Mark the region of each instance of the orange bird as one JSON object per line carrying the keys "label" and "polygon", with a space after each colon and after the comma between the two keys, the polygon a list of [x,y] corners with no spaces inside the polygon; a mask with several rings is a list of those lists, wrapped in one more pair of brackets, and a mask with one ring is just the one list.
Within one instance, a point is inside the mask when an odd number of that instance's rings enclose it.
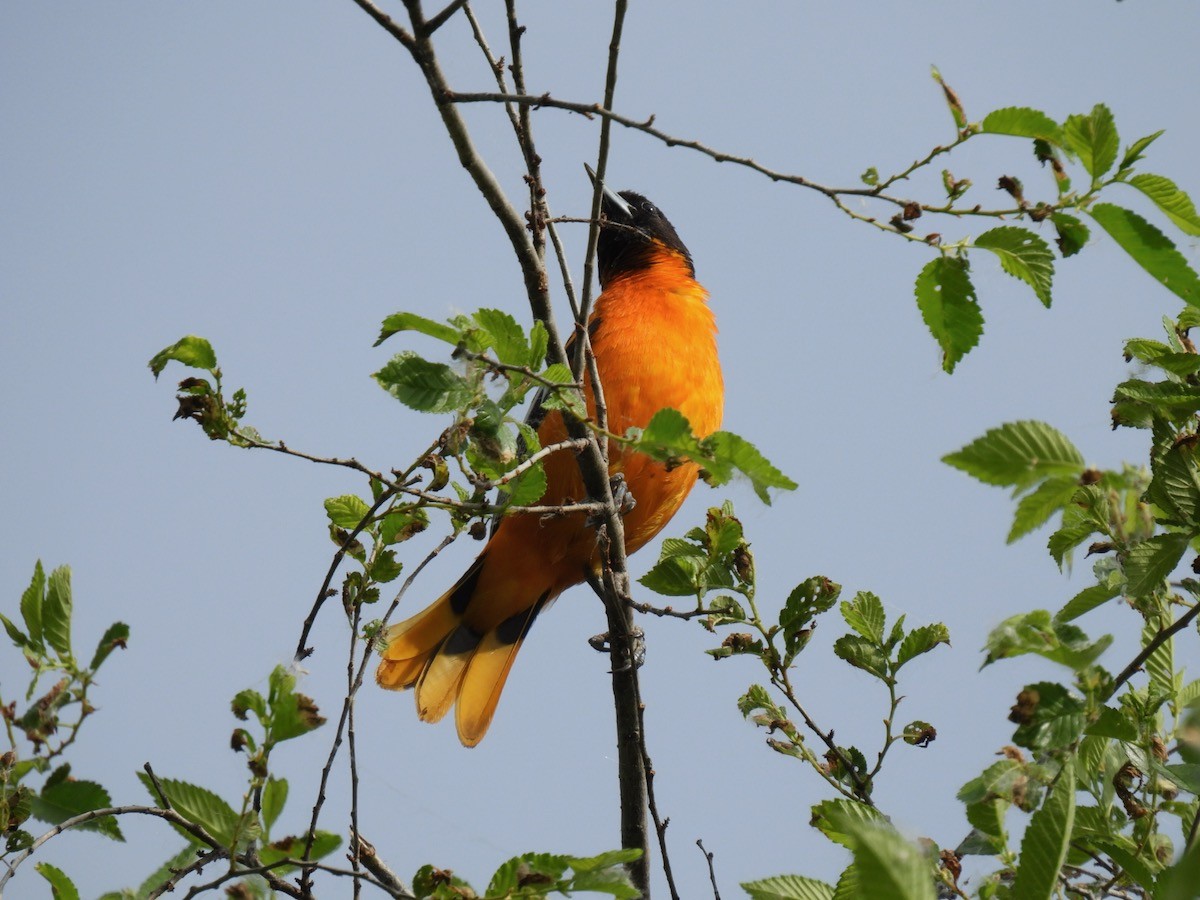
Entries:
{"label": "orange bird", "polygon": [[[539,612],[600,565],[594,530],[582,512],[544,520],[541,516],[510,513],[502,518],[482,552],[459,581],[428,608],[386,630],[382,638],[377,683],[392,690],[414,687],[419,718],[437,722],[455,705],[458,736],[465,746],[475,746],[485,735],[518,650]],[[602,290],[587,325],[607,408],[609,430],[617,434],[645,426],[659,409],[674,408],[685,414],[697,436],[706,436],[721,427],[724,391],[716,344],[716,328],[705,290],[695,279],[691,256],[666,216],[644,196],[631,191],[613,192],[604,186],[597,262]],[[652,539],[676,513],[698,478],[698,466],[691,462],[671,468],[613,442],[609,446],[610,475],[621,475],[636,504],[624,517],[626,551],[631,554]],[[587,495],[574,455],[558,451],[544,461],[548,487],[540,503],[550,505],[579,501]],[[542,447],[568,438],[560,411],[541,412],[536,404],[532,416]],[[590,383],[585,387],[590,415],[594,409]]]}

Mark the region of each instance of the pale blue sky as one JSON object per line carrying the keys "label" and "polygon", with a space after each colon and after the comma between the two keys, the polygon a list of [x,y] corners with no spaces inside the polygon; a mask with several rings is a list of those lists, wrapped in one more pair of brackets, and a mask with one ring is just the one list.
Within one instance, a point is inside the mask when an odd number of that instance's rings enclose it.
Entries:
{"label": "pale blue sky", "polygon": [[[502,234],[454,158],[411,59],[350,2],[199,3],[7,4],[0,8],[0,254],[4,536],[0,551],[0,608],[12,611],[37,559],[74,567],[78,643],[89,646],[116,617],[132,623],[130,648],[106,664],[74,773],[102,781],[120,803],[146,800],[134,774],[148,759],[162,775],[195,781],[236,800],[245,768],[228,749],[229,698],[287,660],[331,554],[321,500],[361,487],[348,473],[209,443],[195,427],[171,421],[176,367],[155,384],[144,362],[186,332],[212,339],[230,386],[248,388],[251,424],[296,448],[403,466],[445,423],[402,410],[368,376],[401,347],[440,352],[416,337],[371,349],[381,318],[402,308],[436,318],[491,305],[528,320],[519,273]],[[617,129],[608,170],[614,186],[645,192],[669,215],[692,252],[718,318],[728,391],[727,427],[751,439],[801,486],[766,509],[745,485],[697,492],[668,531],[680,534],[730,495],[755,546],[762,604],[771,607],[811,573],[880,594],[891,616],[948,623],[954,642],[906,671],[901,718],[933,721],[940,737],[928,750],[897,747],[876,796],[904,830],[953,847],[967,830],[954,794],[1012,734],[1004,715],[1030,666],[978,667],[986,631],[1011,612],[1060,606],[1089,577],[1086,564],[1069,580],[1044,553],[1045,531],[1006,548],[1011,503],[938,461],[991,426],[1027,417],[1059,426],[1097,466],[1144,458],[1141,435],[1109,432],[1108,400],[1123,371],[1121,339],[1154,335],[1177,303],[1104,239],[1059,267],[1051,312],[986,257],[972,267],[987,323],[982,345],[948,378],[912,300],[912,280],[929,253],[846,220],[823,197]],[[994,107],[1033,104],[1057,119],[1108,102],[1125,143],[1166,127],[1144,165],[1197,194],[1200,7],[1191,3],[631,3],[616,105],[660,127],[825,183],[852,184],[869,165],[890,173],[954,134],[929,66],[937,63],[975,121]],[[530,849],[590,855],[619,843],[607,664],[584,641],[605,626],[598,601],[576,589],[541,619],[522,653],[488,739],[474,752],[460,748],[452,727],[418,724],[409,698],[365,688],[358,705],[364,832],[405,878],[425,861],[454,868],[481,888],[500,861]],[[813,774],[768,750],[733,702],[760,673],[752,663],[703,656],[714,640],[693,626],[651,619],[644,680],[649,741],[682,895],[704,896],[708,875],[694,839],[711,849],[726,897],[740,881],[789,871],[833,877],[844,855],[808,826],[809,807],[829,793]],[[610,25],[604,3],[525,2],[529,89],[586,101],[599,100]],[[883,689],[830,654],[840,626],[823,622],[795,675],[817,720],[873,755],[886,700]],[[178,848],[178,838],[158,822],[125,822],[126,847],[89,835],[64,836],[39,855],[74,876],[87,895],[135,883]],[[590,195],[581,164],[593,158],[598,124],[559,111],[534,116],[553,209],[582,216]],[[979,203],[1001,202],[994,179],[1015,173],[1033,194],[1049,190],[1025,144],[995,137],[948,161],[955,176],[974,178]],[[304,690],[331,714],[341,694],[346,627],[331,606],[319,622]],[[282,828],[303,828],[332,728],[280,749],[275,763],[293,786]],[[477,141],[514,197],[521,192],[519,160],[499,108],[468,109]],[[455,87],[488,90],[492,82],[461,21],[446,26],[443,61]],[[459,545],[431,567],[412,606],[441,593],[478,549]],[[1105,662],[1119,668],[1136,642],[1136,617],[1119,612],[1080,624],[1120,632]],[[6,696],[26,677],[12,652],[0,656]],[[14,896],[49,896],[31,867],[14,881]],[[342,831],[345,779],[338,777],[327,824]],[[490,4],[478,3],[495,45],[503,33]],[[578,279],[583,229],[566,227]],[[408,551],[413,562],[441,536],[434,528]],[[1134,192],[1113,199],[1154,215]],[[654,561],[651,547],[633,559],[638,574]]]}

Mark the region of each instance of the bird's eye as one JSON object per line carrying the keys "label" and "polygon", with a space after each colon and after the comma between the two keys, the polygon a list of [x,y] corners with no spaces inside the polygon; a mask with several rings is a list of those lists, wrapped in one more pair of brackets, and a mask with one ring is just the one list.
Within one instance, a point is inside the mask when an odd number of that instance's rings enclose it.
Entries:
{"label": "bird's eye", "polygon": [[651,202],[645,202],[643,209],[647,214],[654,215],[658,213],[657,209]]}

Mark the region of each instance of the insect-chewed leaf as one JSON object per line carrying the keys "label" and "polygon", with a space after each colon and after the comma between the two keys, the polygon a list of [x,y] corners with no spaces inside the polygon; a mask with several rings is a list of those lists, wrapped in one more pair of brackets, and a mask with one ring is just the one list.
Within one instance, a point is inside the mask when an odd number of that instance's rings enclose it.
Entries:
{"label": "insect-chewed leaf", "polygon": [[983,319],[969,275],[965,259],[939,256],[928,263],[917,276],[914,293],[923,319],[943,352],[942,364],[945,371],[951,374],[959,361],[978,343],[983,331]]}
{"label": "insect-chewed leaf", "polygon": [[1013,226],[1001,226],[990,230],[978,236],[974,242],[974,246],[989,250],[998,257],[1003,269],[1011,275],[1027,283],[1046,307],[1051,306],[1051,289],[1054,272],[1054,257],[1049,247],[1041,237],[1029,230]]}

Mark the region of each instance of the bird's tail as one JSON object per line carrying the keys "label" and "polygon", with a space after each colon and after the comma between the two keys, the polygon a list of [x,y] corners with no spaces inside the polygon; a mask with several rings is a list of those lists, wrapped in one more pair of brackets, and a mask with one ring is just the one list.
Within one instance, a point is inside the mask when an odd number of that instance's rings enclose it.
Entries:
{"label": "bird's tail", "polygon": [[486,606],[484,598],[475,596],[487,557],[485,551],[451,589],[423,611],[385,631],[380,641],[382,659],[376,673],[377,682],[384,688],[398,690],[414,687],[418,714],[423,721],[436,722],[443,718],[452,706],[456,705],[456,727],[463,745],[473,748],[486,734],[514,659],[534,618],[548,600],[548,592],[521,611],[489,627],[477,624],[488,619],[475,613]]}

